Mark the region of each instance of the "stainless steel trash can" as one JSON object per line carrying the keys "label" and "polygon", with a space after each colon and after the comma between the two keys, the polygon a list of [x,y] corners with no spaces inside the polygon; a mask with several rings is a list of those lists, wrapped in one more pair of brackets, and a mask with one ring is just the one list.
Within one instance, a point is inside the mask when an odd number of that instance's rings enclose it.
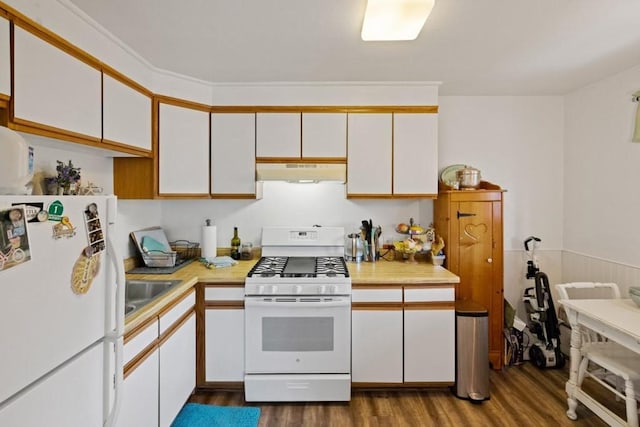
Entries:
{"label": "stainless steel trash can", "polygon": [[456,379],[454,392],[457,397],[477,402],[481,402],[490,398],[489,391],[489,367],[488,344],[488,311],[482,306],[472,301],[457,301],[455,306],[456,316]]}

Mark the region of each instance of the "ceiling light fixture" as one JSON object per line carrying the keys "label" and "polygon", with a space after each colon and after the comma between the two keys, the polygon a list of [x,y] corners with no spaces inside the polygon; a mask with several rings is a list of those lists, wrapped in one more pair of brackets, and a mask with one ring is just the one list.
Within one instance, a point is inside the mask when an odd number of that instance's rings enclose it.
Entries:
{"label": "ceiling light fixture", "polygon": [[362,40],[371,41],[413,40],[416,39],[433,8],[435,0],[368,0],[361,33]]}

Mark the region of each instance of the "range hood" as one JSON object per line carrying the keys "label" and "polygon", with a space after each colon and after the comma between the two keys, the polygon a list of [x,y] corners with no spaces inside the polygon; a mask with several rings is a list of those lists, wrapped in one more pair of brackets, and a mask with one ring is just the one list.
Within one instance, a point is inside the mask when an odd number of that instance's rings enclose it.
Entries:
{"label": "range hood", "polygon": [[257,163],[256,168],[256,177],[257,181],[281,181],[301,183],[333,182],[338,183],[344,183],[346,180],[346,164],[302,163]]}

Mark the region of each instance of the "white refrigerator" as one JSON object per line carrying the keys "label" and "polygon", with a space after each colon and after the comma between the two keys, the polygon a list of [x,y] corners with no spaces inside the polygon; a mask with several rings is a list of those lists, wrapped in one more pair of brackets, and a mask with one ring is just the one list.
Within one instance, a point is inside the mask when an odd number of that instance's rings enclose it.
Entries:
{"label": "white refrigerator", "polygon": [[0,196],[0,427],[41,427],[110,426],[116,423],[122,385],[122,353],[124,322],[124,271],[121,257],[116,254],[113,243],[117,205],[115,196]]}

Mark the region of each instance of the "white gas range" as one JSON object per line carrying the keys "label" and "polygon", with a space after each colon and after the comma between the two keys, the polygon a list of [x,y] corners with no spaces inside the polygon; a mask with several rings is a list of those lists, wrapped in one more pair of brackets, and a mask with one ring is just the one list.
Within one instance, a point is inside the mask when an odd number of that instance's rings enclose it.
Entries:
{"label": "white gas range", "polygon": [[351,279],[342,255],[344,250],[344,229],[339,227],[264,227],[262,238],[263,257],[249,273],[245,283],[245,401],[350,401],[351,291]]}

